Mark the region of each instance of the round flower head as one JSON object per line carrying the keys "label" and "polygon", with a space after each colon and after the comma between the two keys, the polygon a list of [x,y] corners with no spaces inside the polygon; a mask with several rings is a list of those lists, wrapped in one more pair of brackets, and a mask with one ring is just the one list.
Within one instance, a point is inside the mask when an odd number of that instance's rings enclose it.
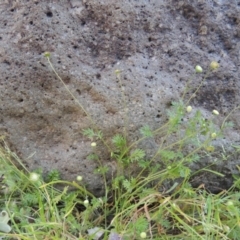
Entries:
{"label": "round flower head", "polygon": [[44,54],[44,58],[45,57],[49,58],[51,54],[49,53],[51,52],[44,52],[43,56]]}
{"label": "round flower head", "polygon": [[76,180],[77,178],[77,181],[82,181],[83,177],[81,176],[77,176]]}
{"label": "round flower head", "polygon": [[97,143],[96,145],[96,142],[92,142],[91,145],[91,147],[96,147]]}
{"label": "round flower head", "polygon": [[29,174],[31,175],[29,177],[30,181],[35,182],[37,182],[38,181],[40,177],[39,174],[33,172]]}
{"label": "round flower head", "polygon": [[87,198],[86,201],[85,199],[83,203],[86,208],[89,204],[89,200]]}
{"label": "round flower head", "polygon": [[192,110],[192,107],[191,106],[187,106],[186,110],[189,114]]}
{"label": "round flower head", "polygon": [[210,64],[210,68],[211,70],[215,70],[219,68],[219,63],[215,61],[212,61]]}
{"label": "round flower head", "polygon": [[200,65],[196,65],[195,69],[196,73],[202,73],[203,70],[201,66]]}
{"label": "round flower head", "polygon": [[141,232],[140,235],[141,238],[144,239],[147,237],[147,236],[146,232]]}
{"label": "round flower head", "polygon": [[218,136],[217,135],[215,132],[211,134],[212,139],[214,139]]}
{"label": "round flower head", "polygon": [[215,149],[214,146],[210,146],[212,145],[208,146],[205,147],[206,151],[210,152],[214,152]]}

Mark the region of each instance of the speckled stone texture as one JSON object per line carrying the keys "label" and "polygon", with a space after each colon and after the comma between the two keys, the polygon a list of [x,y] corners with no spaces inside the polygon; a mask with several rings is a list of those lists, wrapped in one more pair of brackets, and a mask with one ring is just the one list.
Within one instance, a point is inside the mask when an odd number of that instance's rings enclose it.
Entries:
{"label": "speckled stone texture", "polygon": [[[63,179],[73,180],[78,175],[82,175],[85,183],[90,190],[101,196],[103,184],[99,176],[92,174],[97,165],[86,158],[91,151],[90,142],[82,134],[82,130],[91,126],[89,120],[53,73],[43,56],[43,52],[50,51],[53,64],[61,77],[92,117],[108,140],[115,134],[122,131],[126,113],[121,92],[121,84],[116,77],[115,70],[120,68],[127,106],[129,141],[137,139],[140,127],[148,123],[154,130],[166,121],[166,111],[173,100],[177,101],[189,77],[194,71],[194,66],[199,63],[205,70],[212,59],[218,61],[221,67],[216,73],[212,72],[192,103],[193,107],[201,108],[208,117],[213,109],[218,109],[221,114],[220,119],[227,115],[231,109],[240,104],[239,80],[240,52],[240,0],[234,0],[182,0],[137,0],[93,0],[89,1],[83,0],[31,0],[9,1],[5,0],[0,2],[0,95],[1,101],[0,134],[5,135],[8,142],[31,170],[42,166],[45,173],[52,169],[59,169]],[[225,178],[207,175],[195,179],[195,185],[204,183],[213,189],[227,188],[231,183],[231,174],[237,172],[236,165],[240,165],[239,156],[232,156],[231,159],[217,165],[217,169],[225,174]],[[231,142],[239,143],[239,110],[230,117],[235,124],[234,130],[227,133],[224,141],[226,150]],[[100,145],[98,150],[102,150],[102,160],[114,170],[114,165],[109,158],[105,149]],[[158,145],[153,140],[144,144],[149,155]],[[193,79],[192,87],[196,87],[202,78],[197,77]],[[204,158],[195,168],[205,166],[209,160]]]}

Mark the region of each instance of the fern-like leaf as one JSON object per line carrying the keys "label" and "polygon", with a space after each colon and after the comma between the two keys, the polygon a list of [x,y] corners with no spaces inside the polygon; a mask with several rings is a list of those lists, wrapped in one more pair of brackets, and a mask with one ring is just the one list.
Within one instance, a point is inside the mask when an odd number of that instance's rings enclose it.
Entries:
{"label": "fern-like leaf", "polygon": [[122,136],[122,135],[118,134],[113,137],[112,141],[116,148],[118,148],[120,150],[125,148],[127,143],[126,139]]}
{"label": "fern-like leaf", "polygon": [[138,161],[142,160],[145,156],[145,152],[141,149],[136,149],[132,152],[131,153],[129,158],[131,162]]}
{"label": "fern-like leaf", "polygon": [[148,125],[146,125],[141,128],[140,129],[140,133],[145,137],[152,137],[153,136],[153,132],[152,131]]}

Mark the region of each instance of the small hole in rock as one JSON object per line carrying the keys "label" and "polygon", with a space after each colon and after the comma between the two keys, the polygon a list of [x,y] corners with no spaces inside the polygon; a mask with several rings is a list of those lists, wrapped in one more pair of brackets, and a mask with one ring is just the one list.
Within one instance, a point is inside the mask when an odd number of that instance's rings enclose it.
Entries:
{"label": "small hole in rock", "polygon": [[101,79],[101,74],[99,73],[97,73],[96,76],[97,79]]}
{"label": "small hole in rock", "polygon": [[46,14],[47,17],[52,17],[53,15],[54,14],[50,11],[46,12]]}

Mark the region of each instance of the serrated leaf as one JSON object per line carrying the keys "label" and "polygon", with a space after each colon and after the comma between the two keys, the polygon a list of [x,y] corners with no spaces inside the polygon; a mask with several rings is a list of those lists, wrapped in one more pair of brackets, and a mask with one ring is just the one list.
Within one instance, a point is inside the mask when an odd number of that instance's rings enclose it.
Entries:
{"label": "serrated leaf", "polygon": [[148,160],[139,160],[138,162],[138,166],[142,168],[146,168],[150,166],[150,161]]}
{"label": "serrated leaf", "polygon": [[83,131],[83,135],[86,136],[91,139],[95,136],[95,133],[93,129],[89,128],[88,129],[84,129]]}
{"label": "serrated leaf", "polygon": [[130,157],[129,157],[131,162],[135,161],[139,161],[143,159],[145,156],[145,152],[141,149],[136,149],[132,152],[131,153]]}
{"label": "serrated leaf", "polygon": [[140,127],[140,132],[143,136],[148,137],[152,137],[153,136],[153,132],[152,131],[148,125],[143,126],[141,129]]}
{"label": "serrated leaf", "polygon": [[127,143],[126,140],[122,135],[118,134],[116,135],[112,138],[112,141],[116,148],[117,147],[119,149],[121,149],[125,147]]}
{"label": "serrated leaf", "polygon": [[137,233],[140,234],[141,232],[145,232],[147,230],[148,226],[148,224],[149,224],[147,219],[145,217],[141,216],[139,217],[138,217],[137,221],[134,223],[135,227]]}
{"label": "serrated leaf", "polygon": [[62,199],[64,195],[66,195],[68,188],[68,186],[64,187],[63,191],[61,192],[62,193],[54,197],[55,198],[51,200],[56,203],[56,204],[60,202]]}
{"label": "serrated leaf", "polygon": [[181,166],[180,170],[179,168],[179,173],[181,177],[185,178],[189,176],[191,172],[191,170],[187,167]]}
{"label": "serrated leaf", "polygon": [[130,188],[131,184],[129,180],[125,179],[124,181],[123,179],[123,184],[124,188],[128,191]]}
{"label": "serrated leaf", "polygon": [[173,159],[178,157],[182,157],[182,154],[178,152],[176,152],[169,150],[160,150],[160,151],[159,153],[162,158],[169,160],[173,160]]}
{"label": "serrated leaf", "polygon": [[94,153],[90,154],[87,156],[88,161],[89,160],[97,160],[98,159],[98,155]]}

